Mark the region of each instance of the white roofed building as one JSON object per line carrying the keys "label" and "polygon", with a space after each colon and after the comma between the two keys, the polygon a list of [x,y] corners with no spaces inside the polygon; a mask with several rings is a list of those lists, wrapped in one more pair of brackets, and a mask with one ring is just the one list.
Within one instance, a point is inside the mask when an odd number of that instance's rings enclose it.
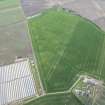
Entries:
{"label": "white roofed building", "polygon": [[0,68],[0,105],[9,103],[13,101],[19,100],[30,96],[36,95],[34,81],[32,77],[31,70],[30,66],[29,61],[28,59],[26,59],[16,62],[13,64],[2,66]]}
{"label": "white roofed building", "polygon": [[86,78],[82,81],[85,83],[93,85],[98,85],[99,84],[97,80],[93,79],[90,79]]}

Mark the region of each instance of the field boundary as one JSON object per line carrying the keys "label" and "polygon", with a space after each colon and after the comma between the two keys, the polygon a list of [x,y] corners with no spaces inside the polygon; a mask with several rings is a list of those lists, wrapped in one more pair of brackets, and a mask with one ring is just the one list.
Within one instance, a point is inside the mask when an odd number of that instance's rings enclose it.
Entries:
{"label": "field boundary", "polygon": [[[30,43],[32,51],[33,60],[35,65],[35,69],[36,73],[35,74],[36,76],[33,75],[34,81],[37,82],[38,82],[38,83],[40,87],[40,89],[38,89],[36,88],[37,93],[40,92],[41,92],[41,94],[37,94],[38,98],[40,95],[44,95],[45,93],[45,92],[42,82],[38,68],[37,64],[38,64],[34,50],[32,43],[32,41],[29,28],[28,24],[28,20],[26,16],[25,18],[25,14],[24,11],[22,11],[24,15],[26,22],[26,24],[28,36]],[[21,8],[22,8],[22,7],[21,6]],[[33,68],[32,67],[32,69],[33,69]],[[32,71],[33,73],[33,70]],[[38,78],[37,79],[37,77],[38,77]],[[38,81],[36,81],[36,80],[37,80]]]}
{"label": "field boundary", "polygon": [[34,59],[33,57],[34,60],[36,73],[38,73],[35,75],[39,75],[35,77],[38,77],[39,82],[41,89],[40,91],[43,93],[40,95],[44,95],[45,93],[42,83],[40,76],[40,74],[38,70],[37,61],[34,50],[32,44],[31,36],[30,33],[28,25],[28,24],[27,22],[27,27],[29,38],[30,41],[33,54]]}
{"label": "field boundary", "polygon": [[[69,89],[65,91],[58,92],[48,93],[45,94],[40,96],[41,97],[33,97],[33,98],[28,100],[22,103],[25,103],[23,105],[35,100],[42,98],[42,97],[54,95],[67,94],[72,93],[72,90],[77,84],[80,80],[80,76],[77,80],[76,82],[75,80],[75,82],[70,89]],[[76,98],[76,97],[75,96],[75,98]]]}

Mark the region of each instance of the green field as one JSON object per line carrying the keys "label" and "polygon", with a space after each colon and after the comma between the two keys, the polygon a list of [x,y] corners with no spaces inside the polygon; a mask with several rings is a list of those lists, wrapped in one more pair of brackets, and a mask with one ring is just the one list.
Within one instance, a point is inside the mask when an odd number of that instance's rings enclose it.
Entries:
{"label": "green field", "polygon": [[105,56],[104,52],[105,50],[105,40],[104,42],[105,37],[105,33],[94,24],[87,20],[79,16],[77,16],[69,12],[65,12],[64,10],[60,10],[52,9],[45,12],[40,16],[29,20],[29,26],[32,39],[32,42],[37,58],[39,70],[44,87],[47,93],[48,92],[54,92],[67,90],[72,86],[74,82],[78,77],[79,74],[87,74],[92,75],[98,78],[99,79],[105,80],[105,72],[104,68],[105,68],[104,62]]}
{"label": "green field", "polygon": [[67,93],[63,93],[65,94],[59,94],[51,95],[47,95],[43,97],[37,99],[25,104],[26,105],[81,105],[80,101],[77,99],[76,98],[73,94]]}

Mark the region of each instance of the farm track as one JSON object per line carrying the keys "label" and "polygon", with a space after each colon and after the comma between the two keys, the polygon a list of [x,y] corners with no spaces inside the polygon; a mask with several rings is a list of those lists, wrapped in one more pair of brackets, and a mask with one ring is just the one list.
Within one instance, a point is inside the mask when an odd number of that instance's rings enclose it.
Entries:
{"label": "farm track", "polygon": [[66,94],[71,93],[73,88],[77,85],[80,80],[80,76],[75,82],[70,89],[63,91],[59,92],[47,93],[39,97],[34,97],[31,99],[24,102],[22,103],[25,103],[20,105],[23,105],[30,102],[41,98],[45,96],[57,95],[62,94]]}

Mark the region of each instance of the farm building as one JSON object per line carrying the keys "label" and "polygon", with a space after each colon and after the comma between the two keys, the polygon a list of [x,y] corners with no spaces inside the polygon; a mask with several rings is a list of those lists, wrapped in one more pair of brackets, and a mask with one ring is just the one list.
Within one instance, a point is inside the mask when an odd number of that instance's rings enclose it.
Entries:
{"label": "farm building", "polygon": [[0,68],[0,105],[10,103],[14,101],[29,97],[30,96],[32,96],[36,94],[35,89],[34,82],[31,74],[31,70],[30,66],[29,61],[28,59],[23,59],[22,61],[22,59],[18,61],[13,64],[2,66]]}
{"label": "farm building", "polygon": [[86,78],[82,81],[85,83],[93,85],[98,85],[99,84],[97,80],[93,79],[90,79]]}

